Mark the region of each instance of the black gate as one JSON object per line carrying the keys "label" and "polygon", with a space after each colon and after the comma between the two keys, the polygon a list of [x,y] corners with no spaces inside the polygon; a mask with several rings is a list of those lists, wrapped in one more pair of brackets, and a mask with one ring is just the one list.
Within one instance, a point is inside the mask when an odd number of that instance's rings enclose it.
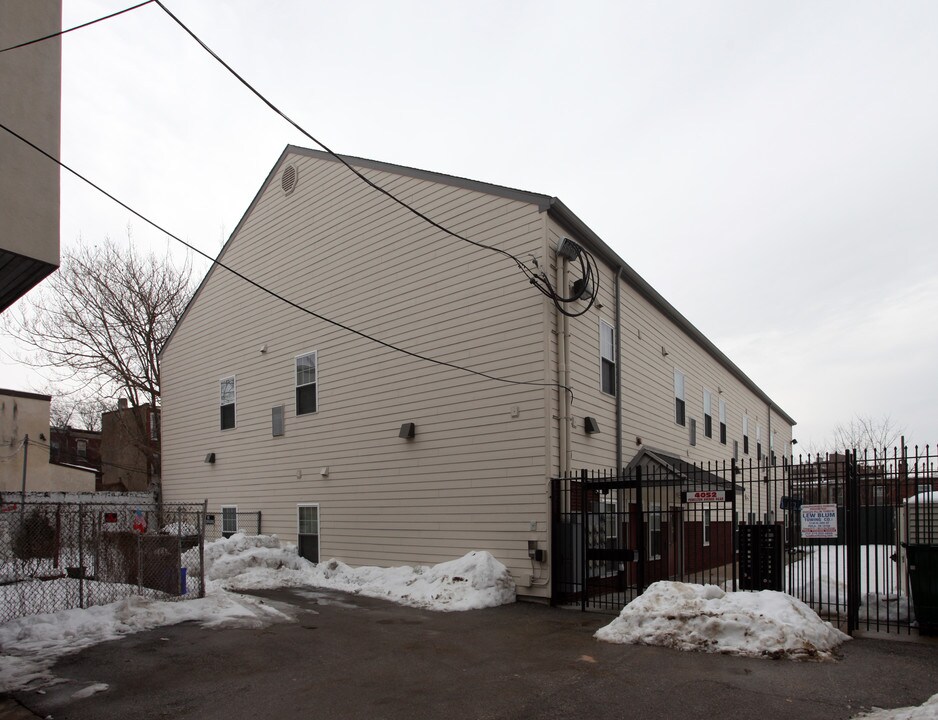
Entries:
{"label": "black gate", "polygon": [[644,591],[648,584],[662,579],[701,583],[734,583],[736,575],[735,555],[736,497],[733,484],[706,470],[660,454],[652,454],[641,463],[619,471],[585,471],[552,480],[552,530],[553,562],[552,603],[560,605],[578,605],[582,608],[617,612]]}

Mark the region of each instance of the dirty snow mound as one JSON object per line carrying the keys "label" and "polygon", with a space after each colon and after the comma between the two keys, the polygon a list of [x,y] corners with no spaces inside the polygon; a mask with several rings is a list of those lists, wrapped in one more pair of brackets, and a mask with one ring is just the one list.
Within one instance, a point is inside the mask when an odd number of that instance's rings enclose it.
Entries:
{"label": "dirty snow mound", "polygon": [[786,657],[800,659],[829,659],[836,648],[849,637],[822,620],[804,603],[784,593],[770,591],[752,592],[725,592],[715,585],[698,585],[675,582],[658,582],[653,584],[638,598],[626,606],[614,621],[596,632],[596,638],[610,642],[666,646],[682,650],[696,650],[759,657]]}
{"label": "dirty snow mound", "polygon": [[938,694],[935,694],[920,706],[910,707],[906,707],[895,709],[880,709],[867,713],[861,714],[855,717],[867,720],[935,720],[938,716]]}

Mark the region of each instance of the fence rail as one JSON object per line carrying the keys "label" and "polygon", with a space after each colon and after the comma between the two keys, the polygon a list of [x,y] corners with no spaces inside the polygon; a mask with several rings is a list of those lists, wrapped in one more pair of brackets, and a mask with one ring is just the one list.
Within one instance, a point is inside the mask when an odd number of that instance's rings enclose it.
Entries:
{"label": "fence rail", "polygon": [[37,503],[6,502],[0,508],[0,623],[16,617],[105,604],[134,595],[170,600],[204,596],[204,505],[158,504]]}
{"label": "fence rail", "polygon": [[869,453],[847,452],[793,461],[787,458],[696,464],[661,453],[644,451],[629,467],[619,471],[585,471],[552,480],[552,601],[556,604],[576,604],[585,609],[617,612],[657,579],[716,584],[728,589],[777,589],[792,594],[844,629],[911,633],[917,626],[912,595],[915,565],[908,562],[909,546],[938,548],[938,474],[935,456],[928,447]]}

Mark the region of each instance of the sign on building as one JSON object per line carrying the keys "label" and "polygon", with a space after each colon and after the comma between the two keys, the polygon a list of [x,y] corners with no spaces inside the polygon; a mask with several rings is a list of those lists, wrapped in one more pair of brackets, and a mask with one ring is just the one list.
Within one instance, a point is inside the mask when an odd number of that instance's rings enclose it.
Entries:
{"label": "sign on building", "polygon": [[801,537],[809,539],[826,538],[838,538],[837,513],[837,504],[806,504],[801,506]]}

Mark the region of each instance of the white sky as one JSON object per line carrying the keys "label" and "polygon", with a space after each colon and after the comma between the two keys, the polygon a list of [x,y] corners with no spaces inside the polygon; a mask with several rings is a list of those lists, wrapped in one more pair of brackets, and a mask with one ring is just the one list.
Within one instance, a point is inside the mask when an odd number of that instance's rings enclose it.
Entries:
{"label": "white sky", "polygon": [[[274,102],[336,151],[556,195],[724,351],[799,423],[794,432],[804,449],[828,436],[833,425],[854,415],[891,416],[912,443],[934,442],[938,386],[930,374],[938,364],[938,246],[932,241],[938,224],[938,4],[927,2],[590,2],[355,2],[167,0],[167,6]],[[63,159],[130,204],[214,256],[287,143],[310,145],[229,76],[153,5],[65,37],[63,47]],[[125,237],[129,222],[136,241],[164,251],[170,243],[91,190],[62,175],[62,245]],[[130,5],[130,0],[64,0],[64,27]],[[4,361],[0,385],[30,389],[42,380]]]}

